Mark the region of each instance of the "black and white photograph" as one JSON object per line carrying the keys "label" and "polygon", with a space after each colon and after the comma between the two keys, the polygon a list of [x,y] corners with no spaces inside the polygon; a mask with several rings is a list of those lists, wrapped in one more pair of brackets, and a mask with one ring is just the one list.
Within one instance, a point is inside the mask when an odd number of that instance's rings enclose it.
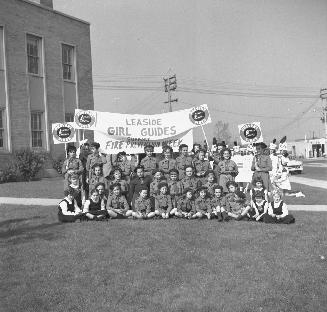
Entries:
{"label": "black and white photograph", "polygon": [[0,311],[9,312],[265,312],[327,312],[327,0],[0,0]]}

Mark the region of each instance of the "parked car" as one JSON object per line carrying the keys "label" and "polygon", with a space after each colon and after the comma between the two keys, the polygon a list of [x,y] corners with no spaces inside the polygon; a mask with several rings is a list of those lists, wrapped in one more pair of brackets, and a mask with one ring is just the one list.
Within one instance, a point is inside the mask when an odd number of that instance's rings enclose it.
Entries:
{"label": "parked car", "polygon": [[289,155],[289,162],[287,163],[287,167],[290,173],[292,173],[301,174],[303,171],[303,162],[299,160],[297,160],[295,156]]}

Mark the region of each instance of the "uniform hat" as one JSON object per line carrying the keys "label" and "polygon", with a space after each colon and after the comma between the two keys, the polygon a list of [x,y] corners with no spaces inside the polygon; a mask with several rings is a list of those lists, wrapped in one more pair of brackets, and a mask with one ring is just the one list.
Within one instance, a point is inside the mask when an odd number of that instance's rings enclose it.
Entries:
{"label": "uniform hat", "polygon": [[258,142],[260,143],[255,143],[256,148],[258,146],[259,146],[264,149],[268,147],[267,146],[264,142]]}

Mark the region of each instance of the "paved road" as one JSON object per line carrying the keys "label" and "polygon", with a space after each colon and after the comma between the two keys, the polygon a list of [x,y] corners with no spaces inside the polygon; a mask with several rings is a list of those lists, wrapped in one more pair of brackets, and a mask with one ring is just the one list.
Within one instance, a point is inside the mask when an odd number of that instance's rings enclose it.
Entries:
{"label": "paved road", "polygon": [[[19,205],[45,206],[57,206],[61,199],[56,199],[34,198],[18,198],[4,197],[0,197],[0,205],[10,204]],[[327,204],[325,205],[288,205],[289,210],[306,211],[327,211]]]}

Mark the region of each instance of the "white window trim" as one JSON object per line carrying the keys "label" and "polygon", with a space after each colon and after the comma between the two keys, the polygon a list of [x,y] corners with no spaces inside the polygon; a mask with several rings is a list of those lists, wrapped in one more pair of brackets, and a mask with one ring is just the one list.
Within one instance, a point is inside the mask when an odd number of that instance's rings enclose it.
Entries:
{"label": "white window trim", "polygon": [[10,119],[9,98],[8,79],[7,62],[6,43],[6,39],[5,41],[6,35],[6,30],[4,25],[0,24],[1,29],[2,27],[3,33],[3,43],[4,67],[5,87],[5,95],[6,107],[5,111],[6,111],[5,117],[6,131],[5,133],[6,137],[6,146],[0,150],[8,153],[12,152],[12,145],[11,134]]}
{"label": "white window trim", "polygon": [[[64,119],[65,117],[66,109],[64,101],[64,83],[71,83],[75,84],[76,100],[76,109],[79,109],[79,94],[78,90],[79,86],[78,72],[77,67],[77,61],[78,51],[77,46],[76,44],[72,44],[68,42],[62,41],[60,41],[61,57],[61,65],[62,63],[62,45],[68,45],[73,47],[74,49],[74,74],[75,80],[73,81],[66,80],[62,79],[62,93],[63,105],[63,109]],[[77,133],[77,140],[79,141],[82,136],[81,135],[81,131],[85,131],[83,130],[78,130]],[[62,72],[63,73],[63,69],[62,68]],[[63,77],[63,75],[62,73],[62,77]]]}
{"label": "white window trim", "polygon": [[[49,152],[50,150],[50,144],[48,118],[48,111],[47,92],[46,77],[45,54],[45,40],[44,36],[31,32],[25,32],[25,44],[26,66],[26,72],[28,76],[35,76],[43,79],[43,84],[44,90],[43,94],[44,98],[44,111],[39,111],[43,113],[44,128],[43,133],[43,140],[44,140],[42,148],[43,149]],[[41,39],[41,63],[42,71],[39,75],[28,73],[27,49],[27,35],[31,35]],[[36,149],[40,149],[40,147],[32,147],[32,136],[31,121],[29,121],[30,145],[29,143],[30,148]],[[31,119],[31,113],[32,113],[30,100],[29,85],[28,86],[28,103],[29,115]]]}

